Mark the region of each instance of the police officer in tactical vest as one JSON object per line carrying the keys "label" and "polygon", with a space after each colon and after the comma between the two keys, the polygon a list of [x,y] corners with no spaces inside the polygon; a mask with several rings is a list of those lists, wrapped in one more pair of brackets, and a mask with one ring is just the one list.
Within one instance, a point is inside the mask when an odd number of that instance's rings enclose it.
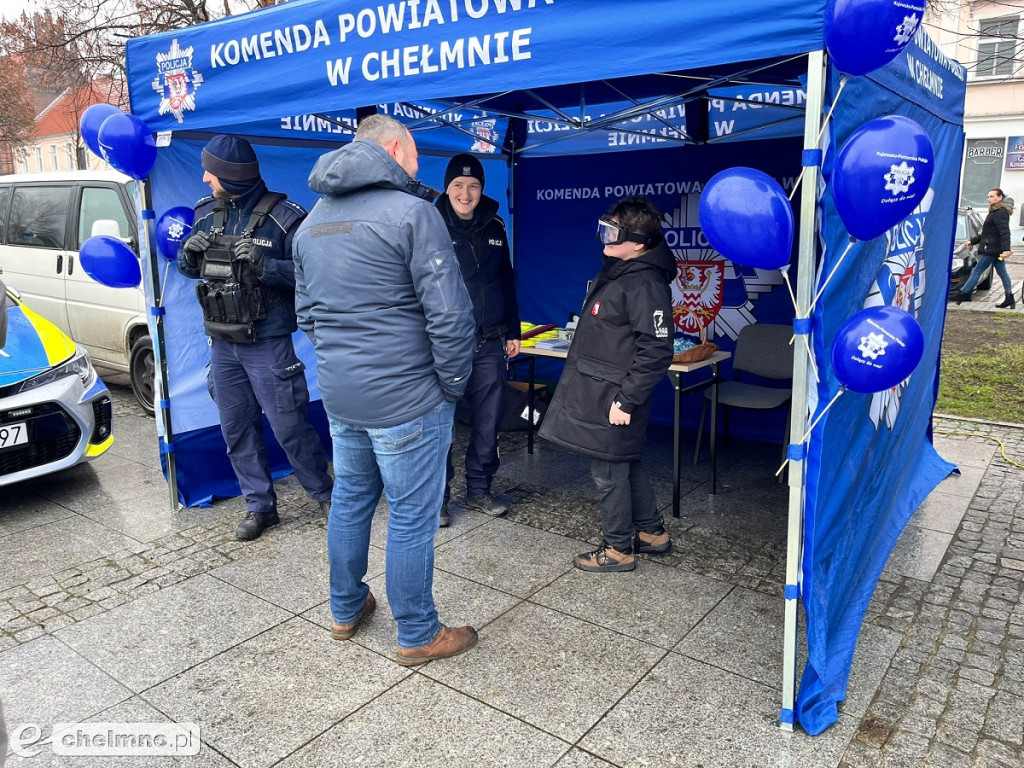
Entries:
{"label": "police officer in tactical vest", "polygon": [[257,539],[266,527],[279,523],[276,497],[264,440],[261,414],[265,414],[276,437],[295,471],[296,477],[325,514],[329,511],[332,481],[326,470],[326,455],[320,439],[306,419],[309,396],[302,363],[295,354],[291,336],[297,327],[294,305],[294,273],[291,244],[293,235],[307,212],[280,193],[270,192],[260,175],[258,158],[247,140],[221,134],[213,138],[202,151],[203,180],[214,193],[198,201],[192,233],[179,252],[177,263],[180,274],[197,280],[196,289],[212,354],[207,386],[218,409],[229,458],[247,504],[247,514],[235,533],[239,540]]}

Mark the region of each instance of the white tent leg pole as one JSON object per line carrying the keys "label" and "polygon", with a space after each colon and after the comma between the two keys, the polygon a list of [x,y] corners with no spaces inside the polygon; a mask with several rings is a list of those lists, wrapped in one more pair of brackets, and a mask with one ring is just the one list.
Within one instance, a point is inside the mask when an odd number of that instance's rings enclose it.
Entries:
{"label": "white tent leg pole", "polygon": [[[788,481],[789,492],[783,662],[782,702],[779,724],[784,730],[793,731],[796,687],[796,677],[799,582],[803,527],[805,463],[797,445],[791,444]],[[820,155],[815,163],[805,159],[800,202],[800,224],[798,254],[798,275],[796,297],[798,324],[810,305],[815,274],[817,196],[820,165]],[[822,119],[825,78],[823,50],[809,53],[804,143],[805,153],[818,150],[818,135]],[[795,341],[790,436],[804,435],[807,415],[808,365],[806,357],[808,346],[802,342],[800,335],[810,329],[798,329]]]}
{"label": "white tent leg pole", "polygon": [[168,392],[168,377],[165,352],[164,313],[160,272],[161,263],[155,243],[155,213],[152,209],[152,197],[149,183],[139,181],[141,210],[140,253],[149,261],[150,287],[154,301],[149,310],[153,316],[153,351],[154,355],[156,403],[156,418],[160,419],[163,428],[164,442],[163,448],[167,470],[170,506],[171,512],[179,510],[174,440]]}

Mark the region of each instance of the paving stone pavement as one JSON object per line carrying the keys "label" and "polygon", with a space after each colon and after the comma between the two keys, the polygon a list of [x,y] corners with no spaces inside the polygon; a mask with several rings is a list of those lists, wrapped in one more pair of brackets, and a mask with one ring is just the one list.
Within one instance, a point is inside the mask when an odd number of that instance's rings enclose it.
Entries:
{"label": "paving stone pavement", "polygon": [[[682,518],[667,521],[676,549],[666,557],[642,556],[637,572],[599,578],[573,570],[570,557],[600,540],[599,514],[585,461],[542,444],[528,457],[523,434],[503,435],[503,464],[495,485],[516,503],[504,520],[453,507],[453,526],[438,533],[435,592],[443,621],[477,625],[482,643],[470,654],[409,671],[393,664],[395,637],[383,583],[387,504],[375,520],[367,579],[382,605],[350,643],[329,641],[324,518],[291,477],[277,483],[282,523],[254,542],[235,542],[232,534],[245,506],[239,499],[220,500],[209,508],[170,511],[149,420],[115,384],[115,447],[97,461],[46,479],[3,489],[0,499],[0,692],[11,728],[37,723],[47,736],[55,722],[195,722],[201,727],[202,748],[196,757],[118,758],[118,766],[543,766],[591,768],[614,766],[1024,766],[1024,611],[1019,602],[1024,567],[1023,470],[1000,455],[1024,463],[1024,433],[1019,427],[936,418],[936,447],[963,471],[943,481],[912,519],[888,563],[866,616],[840,721],[819,737],[781,731],[775,724],[779,708],[787,488],[774,481],[778,447],[738,442],[721,447],[718,495],[708,496],[706,458],[683,477]],[[650,460],[659,505],[669,514],[672,486],[669,436],[654,430]],[[111,759],[57,756],[45,744],[35,757],[9,756],[11,766],[109,766]]]}

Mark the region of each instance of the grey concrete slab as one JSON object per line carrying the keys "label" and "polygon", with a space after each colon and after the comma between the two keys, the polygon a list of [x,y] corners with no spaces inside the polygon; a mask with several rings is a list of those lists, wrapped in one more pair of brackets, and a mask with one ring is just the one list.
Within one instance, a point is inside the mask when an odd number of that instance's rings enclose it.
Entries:
{"label": "grey concrete slab", "polygon": [[953,538],[951,534],[922,528],[908,524],[900,536],[885,566],[887,572],[931,582]]}
{"label": "grey concrete slab", "polygon": [[[300,613],[322,602],[329,593],[329,567],[327,559],[326,531],[318,526],[305,525],[289,530],[272,529],[263,535],[254,546],[241,550],[238,561],[216,568],[210,574],[260,597],[293,613]],[[376,576],[384,571],[384,551],[371,546],[368,567],[368,577]]]}
{"label": "grey concrete slab", "polygon": [[934,447],[941,457],[961,467],[986,468],[998,449],[997,445],[991,441],[955,436],[935,435],[933,442]]}
{"label": "grey concrete slab", "polygon": [[634,572],[610,574],[586,573],[575,568],[531,597],[531,601],[665,649],[671,648],[713,609],[732,588],[730,584],[646,560],[640,562]]}
{"label": "grey concrete slab", "polygon": [[[440,621],[445,625],[454,626],[470,625],[478,629],[486,625],[521,601],[517,598],[508,594],[439,570],[435,570],[433,589],[434,598]],[[386,590],[385,577],[381,575],[367,582],[377,601],[377,610],[362,625],[352,641],[390,658],[394,658],[397,646],[397,627],[392,616]],[[303,614],[305,618],[327,631],[332,619],[329,602],[325,602]]]}
{"label": "grey concrete slab", "polygon": [[674,653],[668,655],[601,720],[577,745],[583,749],[617,765],[699,765],[704,767],[777,766],[816,768],[837,765],[856,728],[856,720],[844,717],[819,737],[811,738],[801,732],[786,732],[777,727],[780,693],[772,688]]}
{"label": "grey concrete slab", "polygon": [[57,635],[62,641],[137,693],[189,668],[289,618],[289,613],[207,574],[203,574],[133,601],[59,631]]}
{"label": "grey concrete slab", "polygon": [[489,523],[438,547],[435,558],[436,567],[466,578],[525,598],[572,568],[572,557],[586,549],[586,544],[501,519],[493,519]]}
{"label": "grey concrete slab", "polygon": [[3,488],[0,506],[0,541],[8,535],[56,521],[74,515],[72,511],[45,498],[31,490],[24,483]]}
{"label": "grey concrete slab", "polygon": [[574,742],[590,729],[664,654],[664,650],[541,606],[523,603],[500,617],[483,629],[478,647],[464,655],[423,666],[423,674],[570,742]]}
{"label": "grey concrete slab", "polygon": [[203,739],[240,766],[251,768],[273,765],[412,673],[356,644],[332,641],[327,632],[297,617],[248,640],[145,692],[142,697],[177,720],[198,723]]}
{"label": "grey concrete slab", "polygon": [[[724,670],[761,683],[774,690],[781,690],[783,670],[783,645],[784,599],[737,587],[697,626],[675,647],[674,651]],[[846,700],[841,710],[847,714],[863,715],[878,688],[879,683],[899,645],[901,634],[865,623],[861,629],[852,667]],[[802,621],[799,633],[801,646],[796,669],[801,670],[806,660]]]}
{"label": "grey concrete slab", "polygon": [[[182,756],[123,755],[115,756],[55,755],[50,747],[44,747],[39,754],[29,758],[21,758],[15,755],[9,757],[5,768],[101,768],[149,768],[169,766],[188,768],[230,768],[235,765],[206,743],[201,743],[198,755]],[[171,719],[138,697],[134,697],[80,721],[86,723],[135,724],[149,723],[171,723]]]}
{"label": "grey concrete slab", "polygon": [[496,476],[517,484],[525,484],[547,488],[555,488],[566,482],[589,472],[589,460],[585,457],[553,450],[543,440],[537,439],[534,444],[534,453],[519,452],[503,456]]}
{"label": "grey concrete slab", "polygon": [[961,496],[969,498],[973,497],[977,491],[984,474],[984,469],[970,466],[964,466],[960,468],[960,474],[952,473],[941,481],[933,491],[951,495]]}
{"label": "grey concrete slab", "polygon": [[52,636],[44,636],[0,653],[0,695],[9,732],[29,724],[38,725],[44,738],[49,736],[55,723],[75,722],[89,717],[131,697],[132,693],[127,688]]}
{"label": "grey concrete slab", "polygon": [[280,768],[345,765],[363,768],[469,768],[473,766],[503,766],[512,764],[537,768],[551,767],[570,745],[538,729],[417,674],[411,676],[280,763]]}
{"label": "grey concrete slab", "polygon": [[554,768],[616,768],[611,764],[597,757],[577,748],[573,748],[555,764]]}
{"label": "grey concrete slab", "polygon": [[915,512],[911,518],[910,523],[922,528],[949,534],[955,534],[967,510],[970,501],[969,497],[949,494],[934,490]]}
{"label": "grey concrete slab", "polygon": [[90,520],[75,515],[42,525],[0,536],[0,590],[27,582],[38,576],[53,574],[73,566],[90,561],[117,550],[140,551],[143,547],[139,542]]}
{"label": "grey concrete slab", "polygon": [[771,475],[763,473],[748,482],[746,472],[731,478],[723,476],[717,493],[713,496],[697,491],[682,498],[680,506],[680,522],[687,526],[696,526],[704,530],[750,541],[779,543],[785,539],[787,528],[786,510],[788,501],[788,487],[765,478]]}

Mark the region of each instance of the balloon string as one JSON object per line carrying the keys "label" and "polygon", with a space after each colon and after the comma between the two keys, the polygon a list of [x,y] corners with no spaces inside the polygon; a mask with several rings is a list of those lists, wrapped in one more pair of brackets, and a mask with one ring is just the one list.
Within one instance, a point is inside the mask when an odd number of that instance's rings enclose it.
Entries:
{"label": "balloon string", "polygon": [[[820,381],[812,350],[809,343],[809,338],[807,334],[801,334],[806,351],[809,363],[816,382]],[[779,270],[787,287],[796,314],[799,318],[799,311],[791,282],[790,283],[787,267]],[[797,336],[795,332],[789,341],[792,346]]]}
{"label": "balloon string", "polygon": [[808,316],[815,306],[818,300],[824,291],[845,257],[856,241],[852,237],[843,253],[836,262],[828,276],[817,292],[808,309]]}
{"label": "balloon string", "polygon": [[164,303],[164,293],[166,289],[168,277],[169,270],[171,262],[167,261],[165,264],[165,268],[159,301],[157,305],[158,307],[162,307]]}
{"label": "balloon string", "polygon": [[[818,147],[825,130],[836,107],[841,93],[847,81],[847,77],[844,73],[841,78],[839,88],[838,88],[833,101],[818,133],[815,143],[815,147]],[[801,183],[807,167],[803,167],[788,198],[792,200],[796,193]]]}
{"label": "balloon string", "polygon": [[[800,439],[799,444],[802,444],[806,441],[816,425],[838,399],[846,390],[845,388],[840,388],[836,395],[825,407],[814,420]],[[775,476],[779,476],[788,464],[790,459],[786,458],[778,470],[776,471]]]}

